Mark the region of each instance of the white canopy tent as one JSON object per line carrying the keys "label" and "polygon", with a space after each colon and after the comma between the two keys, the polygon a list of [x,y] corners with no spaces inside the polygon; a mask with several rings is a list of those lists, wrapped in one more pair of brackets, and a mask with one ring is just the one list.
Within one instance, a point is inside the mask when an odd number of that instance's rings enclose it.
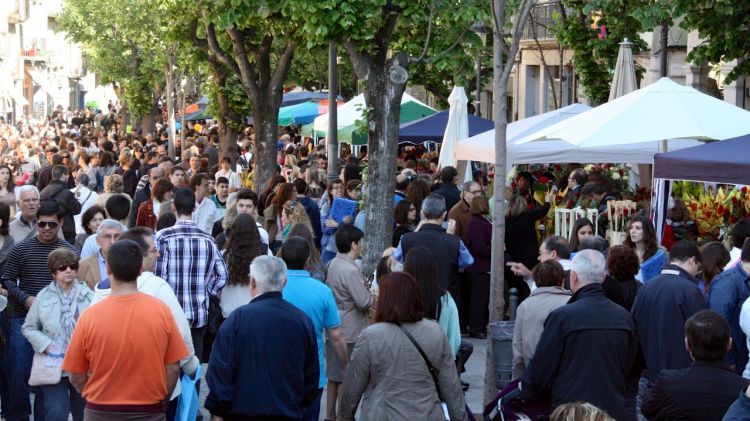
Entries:
{"label": "white canopy tent", "polygon": [[560,122],[514,142],[518,145],[543,140],[562,140],[582,148],[612,147],[614,145],[641,144],[645,142],[669,140],[669,149],[676,149],[677,144],[670,139],[726,139],[750,133],[750,112],[686,86],[680,85],[668,78],[662,78],[658,82],[625,95],[599,106],[585,113]]}
{"label": "white canopy tent", "polygon": [[[507,126],[507,167],[518,164],[600,162],[625,163],[652,163],[654,154],[658,152],[658,141],[636,143],[588,148],[583,148],[561,140],[547,140],[530,142],[518,145],[515,141],[545,128],[590,112],[591,107],[580,104],[574,104],[557,110],[511,123]],[[459,142],[456,148],[456,159],[494,163],[495,149],[495,131],[491,130]],[[670,145],[674,150],[699,145],[702,143],[695,140],[678,139],[671,141]]]}

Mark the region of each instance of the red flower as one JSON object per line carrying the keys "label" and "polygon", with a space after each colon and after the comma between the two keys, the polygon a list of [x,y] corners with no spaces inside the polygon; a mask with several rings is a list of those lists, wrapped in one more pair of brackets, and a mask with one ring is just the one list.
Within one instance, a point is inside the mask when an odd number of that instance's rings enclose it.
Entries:
{"label": "red flower", "polygon": [[729,216],[728,222],[731,224],[733,224],[737,222],[737,218],[733,215]]}
{"label": "red flower", "polygon": [[747,193],[748,189],[747,186],[743,186],[741,189],[741,191],[743,194]]}
{"label": "red flower", "polygon": [[545,184],[549,182],[549,180],[546,176],[542,176],[539,178],[539,182],[543,184]]}
{"label": "red flower", "polygon": [[624,175],[624,171],[623,169],[619,169],[618,171],[621,176]]}
{"label": "red flower", "polygon": [[717,209],[717,213],[719,214],[723,214],[724,212],[724,207],[721,205],[719,205]]}
{"label": "red flower", "polygon": [[623,213],[622,211],[624,217],[627,217],[629,214],[629,209],[623,209]]}
{"label": "red flower", "polygon": [[739,203],[739,199],[735,196],[733,196],[732,199],[731,198],[733,204],[736,205]]}
{"label": "red flower", "polygon": [[555,171],[559,171],[558,172],[562,170],[562,166],[559,164],[555,164],[554,167]]}

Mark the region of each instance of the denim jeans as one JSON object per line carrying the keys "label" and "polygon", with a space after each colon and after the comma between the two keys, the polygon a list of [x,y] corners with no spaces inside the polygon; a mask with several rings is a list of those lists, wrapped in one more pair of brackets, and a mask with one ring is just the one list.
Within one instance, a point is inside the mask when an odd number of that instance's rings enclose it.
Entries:
{"label": "denim jeans", "polygon": [[68,377],[62,377],[60,383],[55,385],[41,386],[44,397],[44,405],[45,421],[67,421],[70,413],[72,413],[74,421],[82,421],[85,404],[86,402],[69,381]]}
{"label": "denim jeans", "polygon": [[304,409],[303,414],[301,421],[318,421],[320,416],[321,399],[323,391],[322,387],[318,392],[316,399],[309,406]]}
{"label": "denim jeans", "polygon": [[1,418],[7,418],[10,404],[9,391],[9,373],[8,354],[7,343],[9,336],[9,326],[10,320],[8,316],[9,312],[6,308],[6,311],[0,313],[0,330],[6,343],[6,347],[0,351],[0,403],[1,407],[0,414]]}
{"label": "denim jeans", "polygon": [[[31,412],[29,379],[34,352],[30,344],[22,334],[21,329],[26,317],[15,316],[11,320],[8,344],[9,352],[9,361],[10,375],[8,380],[9,388],[10,405],[7,418],[8,421],[27,421]],[[39,388],[34,388],[35,397],[34,404],[34,421],[44,421],[44,403],[43,396]]]}

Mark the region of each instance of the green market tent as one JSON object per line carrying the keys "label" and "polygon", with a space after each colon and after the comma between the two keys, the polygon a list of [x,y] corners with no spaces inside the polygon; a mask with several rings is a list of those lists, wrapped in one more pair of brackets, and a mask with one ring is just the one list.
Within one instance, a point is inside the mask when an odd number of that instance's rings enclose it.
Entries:
{"label": "green market tent", "polygon": [[[337,116],[338,138],[339,142],[348,143],[355,145],[363,145],[367,144],[368,133],[357,126],[357,120],[363,120],[363,112],[366,107],[363,94],[361,94],[339,107]],[[404,93],[402,98],[399,124],[402,124],[435,114],[437,111],[409,95]],[[317,116],[312,125],[303,126],[302,134],[308,136],[314,135],[318,137],[326,137],[328,129],[328,113]]]}

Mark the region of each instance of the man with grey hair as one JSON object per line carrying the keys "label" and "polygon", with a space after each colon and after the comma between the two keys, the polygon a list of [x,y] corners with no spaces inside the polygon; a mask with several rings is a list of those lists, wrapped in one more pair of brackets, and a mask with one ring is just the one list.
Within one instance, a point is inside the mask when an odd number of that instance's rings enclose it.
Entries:
{"label": "man with grey hair", "polygon": [[36,225],[36,214],[40,204],[40,197],[38,189],[32,185],[23,185],[15,190],[16,194],[16,204],[18,211],[17,216],[9,225],[9,234],[16,245],[27,238],[35,235],[37,230]]}
{"label": "man with grey hair", "polygon": [[234,310],[220,327],[211,352],[206,380],[210,389],[204,405],[214,417],[229,419],[301,419],[304,411],[317,397],[318,391],[319,368],[316,338],[312,322],[304,312],[282,298],[282,290],[286,283],[286,265],[282,259],[271,256],[260,256],[255,258],[250,266],[248,285],[252,298],[251,302]]}
{"label": "man with grey hair", "polygon": [[414,246],[423,246],[427,248],[433,253],[437,268],[438,282],[441,288],[449,291],[457,303],[461,303],[460,294],[459,269],[467,268],[473,264],[474,260],[461,238],[454,234],[454,224],[449,223],[447,229],[443,227],[446,215],[446,201],[441,195],[432,194],[423,199],[421,211],[421,221],[415,232],[404,234],[394,254],[394,258],[398,261],[403,262],[406,255]]}
{"label": "man with grey hair", "polygon": [[588,402],[606,411],[609,415],[618,420],[635,419],[634,399],[639,375],[636,364],[637,341],[634,322],[626,310],[606,298],[601,285],[606,275],[604,254],[594,250],[583,250],[573,258],[570,276],[571,289],[574,294],[569,303],[553,311],[548,317],[534,355],[521,380],[521,398],[532,402],[548,395],[552,407],[567,403],[582,401]]}
{"label": "man with grey hair", "polygon": [[107,277],[106,265],[109,249],[124,231],[121,223],[112,219],[105,219],[98,227],[96,235],[96,242],[99,247],[98,252],[90,255],[79,262],[78,279],[87,284],[92,291],[94,290],[96,285]]}

